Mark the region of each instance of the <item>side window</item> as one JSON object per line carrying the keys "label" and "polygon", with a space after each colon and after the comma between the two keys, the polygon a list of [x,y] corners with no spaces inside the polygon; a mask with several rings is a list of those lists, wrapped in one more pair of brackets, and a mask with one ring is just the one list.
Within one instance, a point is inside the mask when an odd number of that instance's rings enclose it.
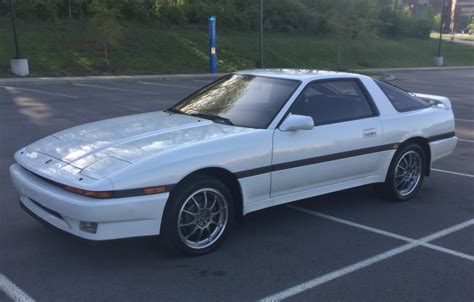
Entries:
{"label": "side window", "polygon": [[337,80],[309,83],[295,101],[290,110],[291,113],[295,114],[311,116],[313,118],[315,125],[320,125],[358,119],[374,116],[375,113],[360,86],[356,80],[349,79],[347,80]]}
{"label": "side window", "polygon": [[381,81],[375,81],[379,87],[384,93],[390,101],[396,110],[400,112],[404,112],[421,109],[429,107],[427,103],[420,99],[394,86]]}

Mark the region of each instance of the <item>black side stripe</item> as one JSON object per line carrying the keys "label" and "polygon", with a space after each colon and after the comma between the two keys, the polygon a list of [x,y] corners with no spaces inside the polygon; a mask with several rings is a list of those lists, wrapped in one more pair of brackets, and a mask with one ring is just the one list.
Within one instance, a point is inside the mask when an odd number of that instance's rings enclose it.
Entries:
{"label": "black side stripe", "polygon": [[438,135],[432,136],[427,138],[428,142],[433,142],[446,139],[451,138],[455,136],[455,132],[447,132],[449,133],[445,133]]}
{"label": "black side stripe", "polygon": [[[267,173],[288,169],[325,162],[374,153],[390,150],[396,150],[401,143],[393,143],[384,145],[348,151],[311,158],[299,160],[268,166],[242,171],[236,173],[237,178],[244,178]],[[450,132],[426,138],[428,142],[432,142],[450,138],[455,136],[455,132]]]}
{"label": "black side stripe", "polygon": [[362,155],[374,153],[398,148],[398,144],[388,144],[379,146],[354,150],[348,151],[327,155],[305,159],[288,162],[254,169],[242,171],[236,173],[237,178],[243,178],[257,175],[266,173],[299,167],[309,165],[330,161],[346,158]]}
{"label": "black side stripe", "polygon": [[389,144],[385,145],[373,147],[354,150],[332,154],[311,158],[294,161],[285,163],[277,164],[272,166],[272,171],[276,171],[288,169],[298,167],[331,161],[341,159],[357,156],[363,155],[395,149],[398,147],[398,144]]}

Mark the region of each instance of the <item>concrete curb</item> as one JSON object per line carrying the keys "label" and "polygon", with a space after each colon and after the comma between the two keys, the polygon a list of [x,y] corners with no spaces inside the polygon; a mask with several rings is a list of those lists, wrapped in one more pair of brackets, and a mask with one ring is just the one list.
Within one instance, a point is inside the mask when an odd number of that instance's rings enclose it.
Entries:
{"label": "concrete curb", "polygon": [[218,73],[216,74],[176,74],[154,75],[131,75],[109,76],[85,76],[63,77],[43,77],[21,78],[0,78],[0,85],[10,85],[33,84],[64,84],[86,82],[111,81],[129,81],[152,80],[162,80],[185,79],[214,79],[226,74],[223,73]]}
{"label": "concrete curb", "polygon": [[[108,76],[84,76],[62,77],[42,77],[20,78],[0,78],[0,85],[10,85],[33,84],[62,84],[86,82],[111,81],[129,81],[152,80],[162,80],[185,79],[213,79],[225,75],[225,73],[210,74],[206,73],[207,74],[173,74],[151,75],[130,75]],[[424,71],[447,70],[453,70],[474,69],[474,66],[450,66],[448,67],[427,67],[405,68],[381,68],[359,69],[354,69],[355,72],[362,72],[366,71],[373,72],[385,72],[408,71]],[[394,76],[392,75],[384,75],[390,78],[386,80],[393,80]]]}
{"label": "concrete curb", "polygon": [[446,70],[459,70],[470,69],[474,69],[474,66],[449,66],[445,67],[423,67],[403,68],[383,68],[363,69],[356,69],[353,71],[357,71],[361,72],[365,71],[382,72],[404,71],[425,71]]}

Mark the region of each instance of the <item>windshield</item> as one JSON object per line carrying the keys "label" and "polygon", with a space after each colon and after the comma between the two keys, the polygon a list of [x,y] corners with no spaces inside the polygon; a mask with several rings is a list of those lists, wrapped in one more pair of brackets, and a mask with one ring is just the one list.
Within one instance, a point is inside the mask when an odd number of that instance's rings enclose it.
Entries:
{"label": "windshield", "polygon": [[197,116],[215,121],[216,122],[239,126],[254,128],[267,128],[280,110],[299,85],[300,81],[244,75],[237,75],[233,74],[224,77],[188,97],[168,110],[173,112]]}

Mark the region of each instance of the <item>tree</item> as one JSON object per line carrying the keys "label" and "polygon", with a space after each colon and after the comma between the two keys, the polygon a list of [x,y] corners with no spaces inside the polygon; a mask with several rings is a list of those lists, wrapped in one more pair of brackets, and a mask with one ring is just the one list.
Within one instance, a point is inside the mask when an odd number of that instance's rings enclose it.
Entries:
{"label": "tree", "polygon": [[123,36],[123,29],[118,21],[119,13],[117,9],[112,8],[108,7],[104,0],[93,0],[90,6],[90,9],[93,15],[89,22],[93,29],[97,33],[97,37],[102,44],[104,52],[105,61],[108,67],[109,65],[109,57],[108,52],[110,48],[118,46]]}
{"label": "tree", "polygon": [[[347,41],[357,39],[363,42],[366,49],[368,49],[374,39],[376,39],[376,26],[377,6],[374,0],[331,0],[330,3],[331,3],[328,15],[329,30],[337,45],[337,68],[342,69],[342,54]],[[367,65],[368,58],[366,53],[364,60]]]}

